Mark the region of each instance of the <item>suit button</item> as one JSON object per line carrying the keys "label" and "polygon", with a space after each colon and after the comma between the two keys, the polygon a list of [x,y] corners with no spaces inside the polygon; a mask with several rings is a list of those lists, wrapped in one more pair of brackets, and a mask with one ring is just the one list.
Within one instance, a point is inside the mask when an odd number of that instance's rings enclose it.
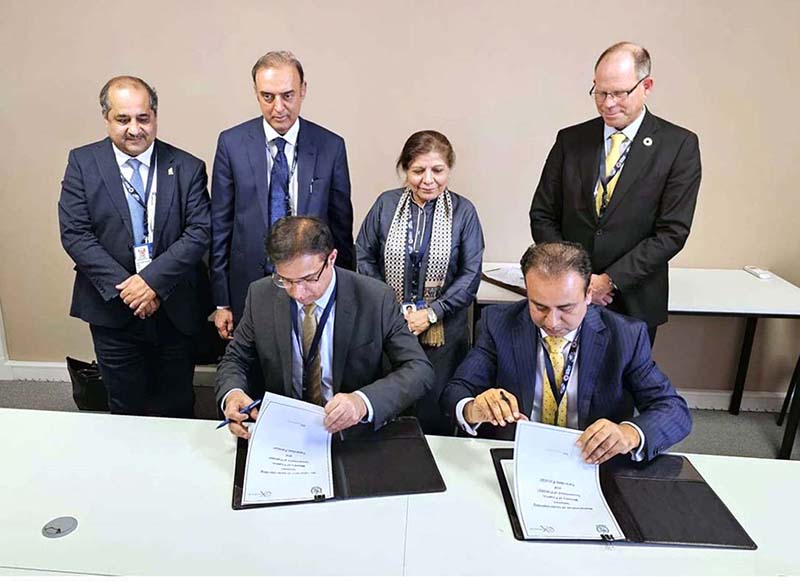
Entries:
{"label": "suit button", "polygon": [[603,231],[602,229],[598,229],[597,231],[596,229],[596,236],[601,236],[603,235]]}

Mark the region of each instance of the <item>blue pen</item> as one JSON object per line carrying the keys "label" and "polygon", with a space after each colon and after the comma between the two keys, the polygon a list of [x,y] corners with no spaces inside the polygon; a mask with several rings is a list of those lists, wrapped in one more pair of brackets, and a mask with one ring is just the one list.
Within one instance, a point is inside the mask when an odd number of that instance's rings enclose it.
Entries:
{"label": "blue pen", "polygon": [[[252,409],[259,405],[262,401],[260,398],[239,411],[240,413],[245,414],[249,413]],[[232,422],[230,419],[226,419],[217,426],[216,429],[219,429],[227,425]]]}

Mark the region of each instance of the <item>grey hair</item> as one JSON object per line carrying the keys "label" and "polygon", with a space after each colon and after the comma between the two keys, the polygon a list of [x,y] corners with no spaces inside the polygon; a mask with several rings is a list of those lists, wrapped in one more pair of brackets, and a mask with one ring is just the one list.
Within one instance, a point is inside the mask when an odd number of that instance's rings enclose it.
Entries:
{"label": "grey hair", "polygon": [[284,65],[291,65],[295,67],[299,75],[301,86],[304,81],[304,70],[300,62],[291,51],[270,51],[259,58],[254,65],[251,73],[254,84],[258,71],[265,68],[273,68]]}
{"label": "grey hair", "polygon": [[106,117],[111,108],[108,96],[111,87],[116,86],[138,86],[145,89],[148,94],[150,107],[157,116],[158,102],[158,97],[155,89],[139,77],[125,75],[114,77],[105,83],[100,92],[99,96],[99,100],[103,117]]}

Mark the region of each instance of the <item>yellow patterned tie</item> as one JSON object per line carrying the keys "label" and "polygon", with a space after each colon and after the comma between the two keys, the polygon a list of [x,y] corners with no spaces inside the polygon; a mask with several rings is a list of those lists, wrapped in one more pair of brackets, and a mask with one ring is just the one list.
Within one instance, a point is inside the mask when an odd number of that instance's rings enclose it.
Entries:
{"label": "yellow patterned tie", "polygon": [[[567,426],[567,392],[563,394],[560,404],[558,406],[552,391],[546,369],[541,371],[543,376],[542,389],[542,422],[563,427]],[[564,369],[564,357],[563,350],[568,341],[561,337],[548,336],[543,338],[547,348],[554,372],[556,385],[556,390],[560,390]]]}
{"label": "yellow patterned tie", "polygon": [[[608,176],[615,165],[618,162],[622,152],[621,147],[627,137],[621,132],[616,132],[610,136],[611,140],[611,146],[608,154],[605,160],[605,176]],[[595,195],[596,211],[599,217],[602,203],[603,193],[602,185],[598,181],[598,185]],[[617,182],[621,173],[621,168],[607,185],[608,198],[609,202]]]}
{"label": "yellow patterned tie", "polygon": [[[305,400],[317,405],[322,405],[321,384],[321,362],[320,351],[319,348],[313,361],[310,365],[305,376],[306,384],[304,387],[305,393]],[[305,315],[303,320],[302,331],[303,355],[307,355],[311,347],[312,342],[317,330],[317,321],[315,315],[316,304],[314,303],[303,308]]]}

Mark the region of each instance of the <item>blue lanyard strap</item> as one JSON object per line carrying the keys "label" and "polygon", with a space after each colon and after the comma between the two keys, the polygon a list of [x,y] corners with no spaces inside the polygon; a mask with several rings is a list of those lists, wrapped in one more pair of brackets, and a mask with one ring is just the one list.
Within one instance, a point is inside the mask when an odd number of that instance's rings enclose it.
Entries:
{"label": "blue lanyard strap", "polygon": [[298,309],[296,301],[290,298],[290,303],[292,322],[292,327],[295,335],[299,342],[303,371],[303,387],[306,387],[307,372],[310,366],[317,357],[319,350],[319,346],[324,328],[329,317],[337,296],[338,282],[337,282],[318,322],[316,331],[309,350],[307,354],[302,353],[302,333],[299,327],[298,318]]}
{"label": "blue lanyard strap", "polygon": [[141,196],[120,171],[120,175],[124,188],[133,199],[143,208],[144,238],[147,239],[149,233],[148,220],[148,211],[147,202],[152,185],[156,167],[156,149],[153,148],[148,175],[147,182],[144,193],[144,200]]}
{"label": "blue lanyard strap", "polygon": [[541,335],[538,331],[543,351],[545,369],[551,390],[558,406],[560,405],[563,396],[566,392],[568,383],[575,364],[576,356],[578,348],[580,331],[576,334],[575,338],[572,342],[566,360],[561,385],[556,389],[556,384],[554,368],[550,357],[548,348]]}

